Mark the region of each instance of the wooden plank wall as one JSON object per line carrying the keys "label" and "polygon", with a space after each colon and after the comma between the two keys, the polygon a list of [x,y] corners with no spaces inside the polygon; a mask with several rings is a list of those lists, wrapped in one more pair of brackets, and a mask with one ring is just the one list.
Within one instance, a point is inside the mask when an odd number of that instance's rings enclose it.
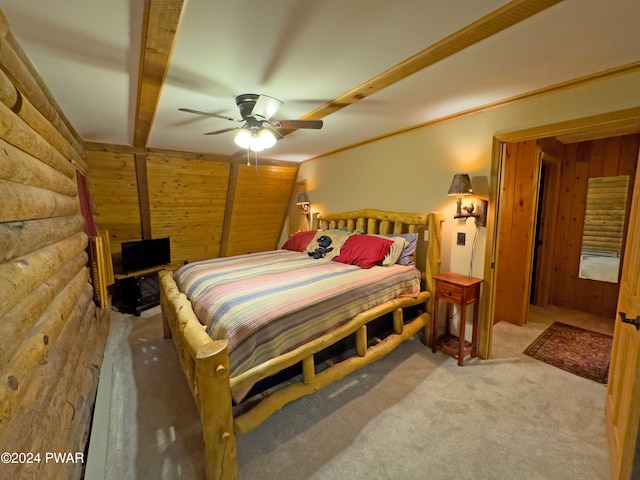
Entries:
{"label": "wooden plank wall", "polygon": [[[98,228],[110,231],[115,263],[123,241],[168,237],[171,239],[171,267],[175,268],[187,262],[253,252],[275,249],[285,221],[299,166],[295,163],[277,162],[261,159],[259,167],[248,166],[240,159],[216,155],[143,149],[124,146],[87,143],[85,149],[89,172],[90,186]],[[144,161],[145,168],[135,168],[135,158]],[[133,208],[133,202],[139,202],[140,208]],[[145,225],[149,225],[149,231],[145,231]]]}
{"label": "wooden plank wall", "polygon": [[619,284],[578,278],[588,178],[595,177],[629,175],[631,186],[635,177],[640,139],[639,135],[628,135],[566,145],[562,164],[560,200],[558,210],[554,258],[553,262],[554,268],[550,293],[550,304],[612,318],[615,314],[619,288]]}
{"label": "wooden plank wall", "polygon": [[147,165],[151,227],[154,238],[170,237],[172,260],[174,265],[180,265],[187,262],[219,257],[229,181],[230,163],[192,159],[150,156]]}
{"label": "wooden plank wall", "polygon": [[238,165],[235,183],[235,189],[231,207],[231,217],[228,223],[228,237],[222,251],[224,256],[228,256],[274,249],[280,237],[295,185],[297,173],[297,167],[289,166],[260,166],[257,173],[254,168],[243,165]]}
{"label": "wooden plank wall", "polygon": [[110,152],[94,151],[86,150],[85,155],[88,167],[87,178],[91,197],[95,220],[100,229],[109,231],[112,254],[117,258],[121,253],[121,241],[140,238],[141,220],[137,184],[135,161],[134,155],[125,153],[119,154],[114,154]]}
{"label": "wooden plank wall", "polygon": [[44,86],[8,28],[5,17],[0,14],[0,339],[0,451],[40,454],[40,462],[24,463],[25,458],[16,458],[16,463],[0,463],[0,478],[76,479],[82,477],[83,463],[65,463],[45,462],[45,452],[73,452],[74,460],[81,460],[86,447],[104,349],[108,332],[108,311],[96,310],[87,262],[88,236],[83,232],[84,220],[80,213],[76,169],[86,171],[81,143]]}

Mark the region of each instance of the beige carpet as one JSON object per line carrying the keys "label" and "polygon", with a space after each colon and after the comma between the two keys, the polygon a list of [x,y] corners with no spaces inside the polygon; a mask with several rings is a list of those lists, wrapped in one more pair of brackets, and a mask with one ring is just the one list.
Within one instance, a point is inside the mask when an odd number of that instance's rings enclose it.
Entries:
{"label": "beige carpet", "polygon": [[[458,368],[456,361],[442,353],[434,354],[417,340],[406,342],[388,356],[311,396],[290,404],[252,432],[238,438],[238,458],[241,480],[427,479],[527,479],[598,480],[610,478],[603,414],[606,387],[527,357],[521,352],[548,326],[544,322],[531,321],[523,328],[500,322],[495,328],[493,359],[487,361],[473,360]],[[86,474],[86,480],[119,479],[202,479],[204,474],[201,433],[197,413],[182,374],[172,342],[164,340],[157,307],[138,318],[113,312],[111,334],[105,358]]]}

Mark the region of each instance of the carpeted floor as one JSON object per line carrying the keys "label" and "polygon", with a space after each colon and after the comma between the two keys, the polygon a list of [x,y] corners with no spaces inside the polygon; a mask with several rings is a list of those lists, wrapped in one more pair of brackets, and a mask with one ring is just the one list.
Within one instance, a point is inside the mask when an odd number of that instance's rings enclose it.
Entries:
{"label": "carpeted floor", "polygon": [[[511,480],[518,477],[529,480],[600,480],[609,478],[608,453],[603,415],[606,387],[541,362],[521,353],[549,324],[531,321],[523,328],[502,322],[494,327],[493,358],[486,361],[475,359],[465,361],[464,367],[442,352],[434,354],[413,338],[383,359],[310,396],[285,406],[255,430],[237,438],[240,480],[361,480],[401,479],[406,480]],[[105,358],[85,480],[139,479],[144,480],[203,479],[203,445],[197,412],[181,370],[172,341],[163,340],[159,313],[155,308],[138,318],[113,312],[110,338]]]}
{"label": "carpeted floor", "polygon": [[613,338],[610,336],[554,321],[524,352],[526,355],[587,379],[603,384],[607,382]]}

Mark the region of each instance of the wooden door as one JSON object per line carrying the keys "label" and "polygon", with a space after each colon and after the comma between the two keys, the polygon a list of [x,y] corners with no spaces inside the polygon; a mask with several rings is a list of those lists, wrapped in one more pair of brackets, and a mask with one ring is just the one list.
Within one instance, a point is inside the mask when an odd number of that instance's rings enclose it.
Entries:
{"label": "wooden door", "polygon": [[498,223],[498,248],[496,265],[494,322],[506,321],[520,325],[526,324],[529,303],[534,236],[537,211],[538,188],[540,173],[540,153],[535,140],[506,144],[503,161],[503,168],[499,218]]}
{"label": "wooden door", "polygon": [[624,313],[627,319],[640,319],[640,174],[636,174],[629,224],[618,303],[618,314],[615,327],[612,356],[605,408],[605,418],[609,444],[612,480],[626,480],[640,477],[639,458],[635,458],[640,414],[640,331],[638,327],[621,321],[621,314]]}

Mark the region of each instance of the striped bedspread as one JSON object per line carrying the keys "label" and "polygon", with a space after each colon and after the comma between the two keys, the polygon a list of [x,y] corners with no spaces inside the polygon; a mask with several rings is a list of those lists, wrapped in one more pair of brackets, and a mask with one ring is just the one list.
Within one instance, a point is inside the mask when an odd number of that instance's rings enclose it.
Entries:
{"label": "striped bedspread", "polygon": [[213,339],[228,338],[232,377],[290,350],[333,329],[359,313],[391,299],[401,296],[416,296],[420,289],[420,272],[413,266],[376,267],[365,269],[324,259],[311,259],[307,254],[285,250],[264,252],[197,262],[181,267],[174,276],[179,289],[190,299],[196,315]]}

